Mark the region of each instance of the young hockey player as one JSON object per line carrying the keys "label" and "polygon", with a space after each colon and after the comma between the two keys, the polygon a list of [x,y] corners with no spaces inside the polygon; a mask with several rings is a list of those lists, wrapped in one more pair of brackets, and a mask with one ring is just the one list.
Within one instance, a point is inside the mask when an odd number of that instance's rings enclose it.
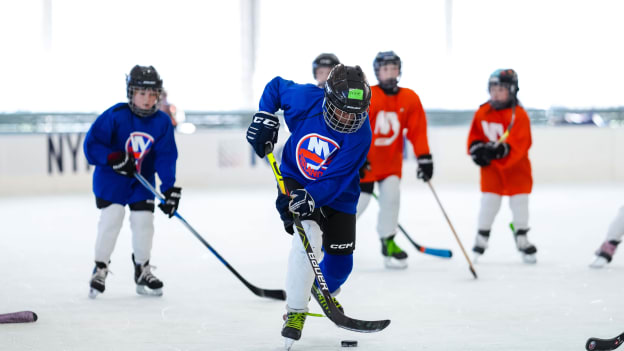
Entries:
{"label": "young hockey player", "polygon": [[525,263],[536,263],[536,247],[528,241],[527,236],[529,229],[529,195],[532,189],[532,175],[528,152],[532,142],[529,117],[517,98],[518,88],[518,76],[513,69],[499,69],[492,73],[489,79],[488,89],[491,99],[480,106],[473,119],[468,138],[467,149],[473,160],[480,167],[482,196],[478,222],[478,231],[473,249],[476,261],[487,249],[492,224],[500,208],[502,196],[508,196],[513,218],[513,233],[517,247]]}
{"label": "young hockey player", "polygon": [[596,252],[596,258],[589,266],[593,268],[601,268],[612,261],[613,256],[624,235],[624,207],[620,207],[618,213],[611,223],[607,232],[606,239]]}
{"label": "young hockey player", "polygon": [[335,66],[340,63],[339,59],[334,54],[328,53],[323,53],[318,56],[314,60],[312,65],[313,69],[313,74],[314,78],[317,82],[317,86],[320,88],[324,88],[324,85],[331,70]]}
{"label": "young hockey player", "polygon": [[[260,112],[256,113],[247,132],[247,138],[259,157],[264,157],[266,144],[275,145],[280,122],[274,113],[280,109],[284,110],[284,118],[291,133],[285,144],[280,168],[290,197],[279,193],[277,202],[281,217],[292,222],[292,213],[299,215],[314,252],[318,260],[329,290],[332,296],[336,295],[352,270],[355,245],[355,216],[359,190],[358,169],[363,165],[371,140],[370,125],[366,122],[370,100],[370,89],[364,74],[359,66],[352,67],[339,64],[332,69],[323,91],[311,84],[302,85],[277,77],[267,84],[259,104]],[[314,274],[299,235],[293,235],[286,280],[287,304],[287,316],[282,331],[288,345],[300,339],[307,313],[311,287],[314,281]]]}
{"label": "young hockey player", "polygon": [[410,89],[398,86],[398,81],[401,75],[401,59],[392,51],[379,52],[375,58],[373,66],[379,84],[372,87],[372,96],[370,108],[370,123],[373,133],[373,141],[367,157],[368,164],[361,169],[361,193],[357,209],[357,217],[361,215],[369,204],[373,192],[374,184],[378,183],[379,193],[379,208],[377,232],[381,241],[381,251],[387,268],[407,268],[407,254],[393,241],[397,231],[400,202],[400,180],[402,173],[402,168],[404,141],[403,132],[407,129],[407,138],[412,144],[418,163],[417,177],[426,182],[430,180],[433,174],[433,163],[428,144],[426,116],[418,95]]}
{"label": "young hockey player", "polygon": [[105,280],[109,271],[110,259],[123,223],[126,204],[130,209],[130,222],[133,250],[132,259],[135,270],[136,291],[140,294],[161,296],[163,283],[151,273],[150,258],[154,233],[153,219],[154,196],[134,178],[134,173],[139,172],[154,186],[156,171],[162,182],[161,189],[166,199],[165,204],[159,204],[160,209],[171,218],[177,209],[181,194],[181,188],[174,186],[176,168],[177,150],[174,138],[173,126],[168,115],[158,109],[157,105],[162,87],[162,82],[155,68],[136,65],[126,79],[128,103],[118,103],[101,114],[89,129],[84,142],[84,152],[90,164],[95,165],[93,180],[93,189],[96,200],[96,207],[101,210],[95,247],[95,266],[90,283],[92,298],[105,291]]}

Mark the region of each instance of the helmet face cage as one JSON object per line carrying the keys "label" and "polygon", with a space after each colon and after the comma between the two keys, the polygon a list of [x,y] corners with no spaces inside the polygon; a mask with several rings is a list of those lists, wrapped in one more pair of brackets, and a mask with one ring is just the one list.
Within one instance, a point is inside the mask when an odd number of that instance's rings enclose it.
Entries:
{"label": "helmet face cage", "polygon": [[368,108],[365,112],[353,113],[346,112],[340,109],[330,101],[328,99],[324,99],[323,106],[323,116],[326,123],[334,130],[341,133],[353,133],[360,129],[368,117]]}
{"label": "helmet face cage", "polygon": [[371,95],[370,87],[367,82],[364,74],[359,66],[352,67],[339,64],[331,70],[324,87],[325,97],[323,104],[323,113],[324,119],[328,126],[337,132],[346,133],[353,133],[360,129],[368,117],[368,111]]}
{"label": "helmet face cage", "polygon": [[[129,105],[131,109],[137,116],[142,117],[149,116],[155,113],[158,109],[159,102],[162,91],[163,82],[162,80],[153,66],[143,66],[135,65],[126,79],[127,89],[127,97],[129,101]],[[133,103],[133,98],[137,90],[147,90],[156,92],[157,98],[155,103],[150,109],[144,109],[140,108]]]}

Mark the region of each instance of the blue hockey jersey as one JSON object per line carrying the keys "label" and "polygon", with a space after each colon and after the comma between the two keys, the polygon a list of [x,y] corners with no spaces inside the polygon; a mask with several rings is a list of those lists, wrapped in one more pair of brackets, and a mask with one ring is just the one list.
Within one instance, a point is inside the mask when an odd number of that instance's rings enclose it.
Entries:
{"label": "blue hockey jersey", "polygon": [[115,203],[123,205],[154,198],[151,192],[144,188],[136,179],[118,174],[107,163],[107,158],[110,153],[118,151],[132,152],[135,158],[137,170],[154,186],[156,171],[162,182],[161,193],[174,186],[176,169],[177,149],[174,137],[174,130],[170,119],[163,111],[157,111],[154,115],[146,117],[139,117],[132,113],[127,103],[120,103],[113,106],[101,114],[95,121],[86,135],[84,143],[84,153],[90,164],[95,165],[95,170],[93,176],[93,190],[96,197]]}
{"label": "blue hockey jersey", "polygon": [[371,143],[372,135],[370,124],[366,123],[356,132],[348,134],[335,131],[328,126],[324,120],[322,110],[324,91],[313,84],[300,85],[277,76],[266,85],[259,104],[260,111],[274,113],[282,108],[286,123],[291,135],[285,143],[280,170],[283,176],[292,178],[305,187],[314,200],[317,207],[327,206],[346,213],[355,214],[360,192],[358,170],[364,163]]}

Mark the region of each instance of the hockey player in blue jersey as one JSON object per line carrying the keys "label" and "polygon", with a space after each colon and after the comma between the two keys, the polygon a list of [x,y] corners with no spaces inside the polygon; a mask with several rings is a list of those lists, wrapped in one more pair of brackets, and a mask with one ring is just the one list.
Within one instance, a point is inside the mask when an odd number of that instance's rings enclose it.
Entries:
{"label": "hockey player in blue jersey", "polygon": [[90,164],[95,165],[93,177],[93,189],[96,200],[96,207],[101,210],[97,231],[95,250],[95,266],[90,283],[90,298],[105,291],[105,283],[111,258],[124,218],[126,204],[130,209],[129,221],[132,233],[133,260],[135,271],[136,290],[138,294],[161,296],[163,283],[151,273],[150,258],[154,233],[153,219],[154,205],[154,196],[134,178],[134,173],[138,172],[154,185],[156,172],[162,182],[161,189],[166,199],[165,204],[159,204],[160,209],[171,218],[177,209],[181,194],[181,188],[174,186],[175,180],[177,153],[173,126],[168,115],[158,110],[157,106],[163,83],[155,68],[136,65],[126,79],[128,103],[118,103],[101,114],[89,129],[84,141],[84,152]]}
{"label": "hockey player in blue jersey", "polygon": [[[302,85],[277,77],[266,85],[259,104],[260,112],[256,113],[247,132],[247,138],[260,158],[265,156],[265,147],[276,143],[280,120],[273,114],[280,109],[284,111],[284,119],[291,133],[284,147],[280,169],[290,196],[278,195],[277,206],[288,231],[292,234],[292,213],[298,214],[317,258],[322,260],[320,265],[332,297],[336,295],[352,270],[355,245],[356,209],[360,191],[358,170],[364,163],[372,138],[370,125],[367,121],[370,98],[370,87],[360,66],[351,67],[338,64],[332,70],[322,90],[311,84]],[[287,304],[287,316],[282,331],[287,343],[300,339],[307,313],[311,287],[314,281],[314,275],[299,235],[293,235],[286,280]]]}

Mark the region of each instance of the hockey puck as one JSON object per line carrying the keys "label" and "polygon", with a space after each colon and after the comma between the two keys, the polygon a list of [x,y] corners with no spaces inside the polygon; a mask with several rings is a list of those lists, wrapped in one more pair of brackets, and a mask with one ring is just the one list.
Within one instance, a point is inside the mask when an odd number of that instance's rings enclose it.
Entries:
{"label": "hockey puck", "polygon": [[342,340],[341,342],[341,346],[344,347],[357,347],[358,343],[357,341],[353,340]]}

